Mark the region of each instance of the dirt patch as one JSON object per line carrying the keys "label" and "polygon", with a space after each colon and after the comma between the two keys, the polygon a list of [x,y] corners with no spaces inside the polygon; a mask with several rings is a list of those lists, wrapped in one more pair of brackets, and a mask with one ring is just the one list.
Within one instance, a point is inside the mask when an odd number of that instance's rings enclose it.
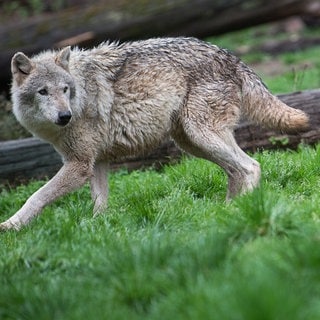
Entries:
{"label": "dirt patch", "polygon": [[272,59],[265,61],[253,63],[250,63],[250,65],[253,69],[257,73],[262,77],[271,77],[281,75],[290,72],[294,72],[306,70],[315,68],[316,66],[312,63],[308,61],[302,61],[298,64],[294,63],[294,70],[292,66],[286,64],[280,60],[276,58],[272,58]]}
{"label": "dirt patch", "polygon": [[282,74],[288,71],[288,66],[286,66],[283,62],[278,59],[272,59],[265,61],[261,62],[251,63],[250,66],[261,76],[274,76]]}

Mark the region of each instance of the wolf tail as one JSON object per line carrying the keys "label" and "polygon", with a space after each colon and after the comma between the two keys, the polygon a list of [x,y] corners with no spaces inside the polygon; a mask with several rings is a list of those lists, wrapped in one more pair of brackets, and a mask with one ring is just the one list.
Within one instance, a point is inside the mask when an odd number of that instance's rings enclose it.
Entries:
{"label": "wolf tail", "polygon": [[254,122],[270,129],[277,129],[283,132],[289,133],[306,130],[309,126],[309,117],[303,111],[290,107],[281,101],[275,96],[271,94],[262,82],[260,78],[256,75],[246,66],[242,65],[240,70],[243,81],[242,86],[242,110],[247,117]]}

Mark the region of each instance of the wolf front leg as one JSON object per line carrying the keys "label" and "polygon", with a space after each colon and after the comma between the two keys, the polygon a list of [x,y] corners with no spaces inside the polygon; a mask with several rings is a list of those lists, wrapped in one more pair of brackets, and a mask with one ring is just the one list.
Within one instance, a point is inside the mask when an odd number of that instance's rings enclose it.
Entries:
{"label": "wolf front leg", "polygon": [[107,205],[108,192],[108,188],[107,173],[109,165],[103,162],[99,162],[95,164],[93,174],[91,177],[90,183],[91,191],[91,196],[94,203],[94,216],[95,216],[101,213],[106,209]]}
{"label": "wolf front leg", "polygon": [[4,230],[13,229],[18,230],[29,222],[33,218],[39,214],[44,207],[55,200],[59,197],[68,193],[82,186],[92,174],[92,166],[90,163],[80,162],[66,162],[63,166],[53,178],[31,196],[22,207],[21,209],[17,211],[14,215],[4,222],[0,224],[0,230]]}

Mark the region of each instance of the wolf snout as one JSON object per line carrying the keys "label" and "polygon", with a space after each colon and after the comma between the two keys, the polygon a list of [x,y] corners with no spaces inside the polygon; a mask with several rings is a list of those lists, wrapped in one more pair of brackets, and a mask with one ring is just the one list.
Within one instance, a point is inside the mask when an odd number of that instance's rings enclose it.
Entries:
{"label": "wolf snout", "polygon": [[72,115],[70,111],[60,111],[58,114],[58,118],[56,122],[57,125],[64,126],[68,124],[70,122]]}

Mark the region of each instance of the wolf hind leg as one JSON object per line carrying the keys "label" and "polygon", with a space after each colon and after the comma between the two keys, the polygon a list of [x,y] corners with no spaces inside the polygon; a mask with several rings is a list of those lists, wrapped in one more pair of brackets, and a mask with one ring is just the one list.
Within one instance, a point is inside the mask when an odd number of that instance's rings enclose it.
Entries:
{"label": "wolf hind leg", "polygon": [[211,161],[222,167],[225,171],[228,177],[228,182],[227,201],[237,195],[250,191],[259,184],[260,176],[260,167],[259,163],[247,155],[237,144],[231,130],[225,128],[220,131],[214,131],[204,126],[198,127],[200,126],[188,123],[188,125],[178,134],[173,135],[173,138],[182,149],[191,154]]}
{"label": "wolf hind leg", "polygon": [[94,215],[95,216],[103,212],[107,208],[108,192],[108,182],[107,178],[108,164],[103,162],[99,162],[95,164],[93,174],[90,180],[91,196],[94,203],[94,207],[93,211]]}

